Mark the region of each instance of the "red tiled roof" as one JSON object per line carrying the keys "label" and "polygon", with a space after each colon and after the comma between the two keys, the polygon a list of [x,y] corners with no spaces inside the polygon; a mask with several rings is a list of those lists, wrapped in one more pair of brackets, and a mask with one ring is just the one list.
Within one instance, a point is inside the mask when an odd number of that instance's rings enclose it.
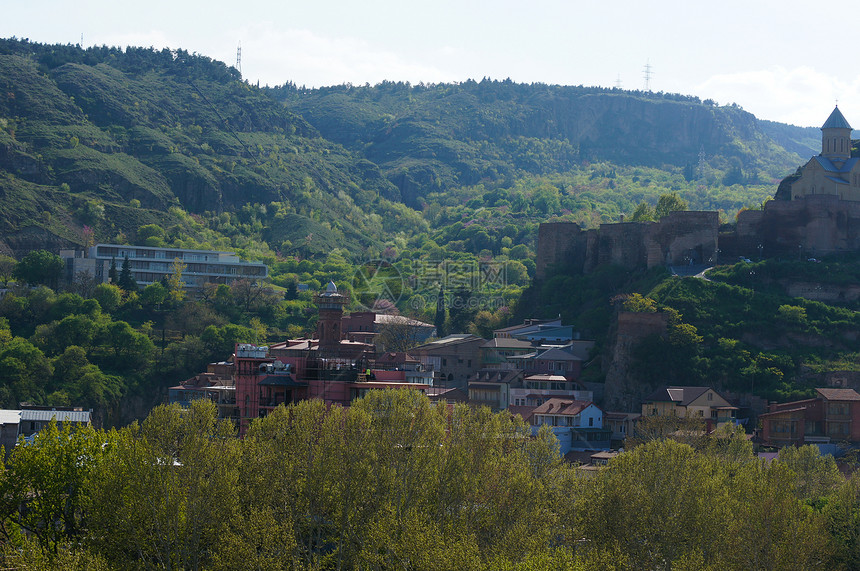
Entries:
{"label": "red tiled roof", "polygon": [[860,395],[853,389],[825,388],[816,388],[816,392],[822,396],[825,400],[840,401],[860,401]]}
{"label": "red tiled roof", "polygon": [[534,414],[547,414],[576,415],[593,403],[590,401],[586,401],[558,398],[550,398],[541,405],[535,408]]}
{"label": "red tiled roof", "polygon": [[797,407],[799,408],[786,409],[770,412],[760,414],[759,417],[760,418],[768,416],[774,416],[782,414],[789,413],[804,411],[808,408],[806,407]]}
{"label": "red tiled roof", "polygon": [[518,415],[522,417],[527,423],[532,415],[534,410],[536,407],[531,406],[519,405],[515,406],[509,406],[507,410],[513,415]]}

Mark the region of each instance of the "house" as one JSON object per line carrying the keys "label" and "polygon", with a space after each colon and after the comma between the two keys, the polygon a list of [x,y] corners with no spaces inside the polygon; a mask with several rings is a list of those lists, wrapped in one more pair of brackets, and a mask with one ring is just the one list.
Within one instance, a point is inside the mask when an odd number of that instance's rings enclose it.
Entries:
{"label": "house", "polygon": [[516,338],[521,335],[536,331],[542,327],[561,327],[561,317],[550,320],[542,320],[531,318],[526,320],[521,324],[498,329],[494,330],[494,338]]}
{"label": "house", "polygon": [[506,409],[511,404],[510,387],[522,380],[522,371],[514,370],[481,369],[469,380],[468,385],[469,403],[476,406],[488,406],[494,411]]}
{"label": "house", "polygon": [[509,359],[517,364],[517,368],[522,369],[527,375],[536,374],[544,374],[561,375],[571,379],[579,378],[582,366],[582,358],[574,355],[563,347],[537,347],[534,352],[526,354],[513,356]]}
{"label": "house", "polygon": [[467,388],[469,379],[480,366],[481,347],[487,340],[471,334],[453,334],[410,349],[409,353],[419,359],[425,367],[436,372],[436,380],[439,386]]}
{"label": "house", "polygon": [[238,420],[239,412],[236,403],[236,389],[233,371],[233,363],[212,363],[207,366],[207,371],[199,374],[168,389],[168,403],[176,403],[183,407],[189,407],[192,401],[203,398],[211,401],[216,405],[219,418]]}
{"label": "house", "polygon": [[661,388],[655,391],[642,402],[642,416],[673,416],[699,418],[706,422],[708,431],[712,430],[720,423],[735,421],[738,408],[734,406],[724,397],[710,387],[692,387],[673,386]]}
{"label": "house", "polygon": [[485,342],[480,349],[480,355],[481,367],[488,369],[513,369],[517,368],[518,364],[515,359],[523,355],[533,353],[535,349],[534,345],[529,341],[517,339],[512,337],[496,337]]}
{"label": "house", "polygon": [[7,458],[16,444],[18,436],[19,427],[22,410],[0,410],[0,444],[4,449]]}
{"label": "house", "polygon": [[465,390],[458,388],[450,388],[428,387],[425,393],[431,402],[436,403],[445,403],[449,404],[458,403],[467,403],[469,400],[468,394]]}
{"label": "house", "polygon": [[818,388],[815,398],[785,403],[772,403],[767,413],[759,415],[761,426],[761,439],[764,444],[774,446],[781,446],[811,444],[824,444],[844,442],[860,442],[860,395],[854,389],[834,388]]}
{"label": "house", "polygon": [[57,422],[58,428],[62,429],[64,425],[69,424],[81,426],[91,424],[92,411],[74,407],[56,407],[22,406],[18,431],[18,436],[22,436],[28,441],[32,440],[33,436],[53,421]]}
{"label": "house", "polygon": [[369,311],[351,312],[343,317],[343,332],[348,340],[374,344],[378,351],[399,351],[426,342],[428,338],[436,335],[436,330],[434,325],[400,315]]}
{"label": "house", "polygon": [[185,265],[182,274],[185,289],[200,290],[206,283],[229,284],[242,279],[258,281],[269,276],[266,264],[243,261],[233,252],[111,244],[97,244],[85,251],[61,250],[60,256],[65,261],[65,279],[71,283],[79,273],[89,273],[98,283],[108,282],[108,274],[111,264],[115,264],[118,272],[124,260],[128,259],[131,273],[139,286],[144,287],[172,274],[174,261],[178,260]]}
{"label": "house", "polygon": [[551,398],[564,398],[589,401],[593,400],[593,392],[586,389],[577,381],[561,375],[539,374],[534,374],[522,378],[521,382],[510,385],[510,404],[517,406],[539,406]]}
{"label": "house", "polygon": [[611,438],[613,445],[623,446],[625,439],[635,434],[635,424],[641,416],[641,413],[612,412],[606,412],[604,416],[604,423],[606,427],[612,431]]}
{"label": "house", "polygon": [[373,370],[378,380],[384,378],[397,379],[410,384],[423,384],[429,386],[433,386],[434,374],[433,370],[427,370],[419,360],[404,352],[387,352],[376,356]]}
{"label": "house", "polygon": [[530,421],[534,434],[544,425],[551,427],[559,442],[561,454],[565,454],[571,450],[600,450],[609,448],[611,432],[603,427],[604,412],[594,402],[557,398],[552,398],[533,410]]}

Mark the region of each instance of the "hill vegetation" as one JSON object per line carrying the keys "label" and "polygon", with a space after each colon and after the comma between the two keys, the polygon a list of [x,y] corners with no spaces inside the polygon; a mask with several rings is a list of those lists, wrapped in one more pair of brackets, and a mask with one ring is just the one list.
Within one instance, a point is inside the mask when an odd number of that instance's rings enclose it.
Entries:
{"label": "hill vegetation", "polygon": [[[766,267],[757,268],[756,292],[744,281],[743,268],[721,285],[713,282],[675,286],[658,272],[639,274],[608,267],[588,276],[558,275],[526,290],[534,276],[538,224],[547,220],[571,220],[588,229],[623,216],[654,216],[661,197],[675,197],[690,208],[719,210],[725,223],[741,208],[757,208],[772,196],[778,179],[793,171],[818,143],[816,131],[757,120],[736,106],[719,106],[687,95],[482,80],[436,85],[383,82],[376,86],[343,85],[309,90],[291,84],[263,89],[243,82],[236,70],[198,54],[178,50],[41,45],[18,39],[0,40],[0,250],[20,260],[31,250],[86,246],[94,241],[232,250],[270,265],[272,287],[264,296],[267,306],[235,289],[209,292],[200,300],[154,302],[164,293],[122,291],[118,302],[83,308],[94,294],[91,284],[76,283],[68,294],[80,295],[73,308],[55,315],[50,310],[58,293],[14,291],[0,314],[7,318],[9,335],[35,345],[51,361],[79,343],[58,341],[50,349],[36,328],[55,329],[66,318],[83,315],[97,325],[85,348],[88,364],[122,377],[126,386],[115,394],[128,394],[164,375],[165,355],[193,355],[207,327],[237,327],[226,338],[243,341],[309,333],[315,326],[309,294],[297,291],[303,283],[311,292],[331,281],[353,296],[351,310],[369,303],[361,282],[367,267],[383,267],[400,281],[395,298],[376,301],[424,321],[434,321],[440,292],[451,307],[473,299],[467,310],[440,316],[443,331],[470,331],[480,335],[519,317],[560,314],[608,349],[613,307],[607,300],[618,292],[651,296],[662,307],[675,309],[703,340],[677,370],[688,381],[738,383],[770,397],[804,391],[798,372],[809,366],[820,371],[851,360],[854,317],[843,309],[807,305],[771,289],[778,276],[765,282]],[[110,364],[107,349],[97,349],[111,323],[123,322],[161,348],[130,378]],[[772,317],[783,306],[803,308],[806,321],[795,319],[795,342],[778,335]],[[173,372],[160,384],[197,372],[205,358],[221,359],[213,350],[196,351],[199,358],[174,358]],[[65,400],[59,387],[33,389],[25,397],[41,404]],[[742,369],[750,374],[729,379],[721,351],[744,356]],[[805,348],[800,338],[812,335],[830,349]],[[593,365],[585,370],[600,381],[602,373]]]}

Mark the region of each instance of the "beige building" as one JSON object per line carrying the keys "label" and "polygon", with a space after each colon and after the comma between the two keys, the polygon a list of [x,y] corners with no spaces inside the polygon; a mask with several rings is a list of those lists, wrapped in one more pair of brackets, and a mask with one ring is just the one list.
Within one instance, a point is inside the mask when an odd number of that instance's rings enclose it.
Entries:
{"label": "beige building", "polygon": [[860,159],[851,157],[851,127],[837,106],[821,128],[822,134],[822,149],[819,155],[811,158],[802,168],[800,178],[791,184],[791,199],[795,200],[815,195],[828,195],[835,196],[842,200],[860,201]]}
{"label": "beige building", "polygon": [[642,416],[671,416],[700,418],[705,420],[710,424],[731,421],[735,420],[737,408],[713,389],[708,387],[680,387],[674,386],[659,389],[647,397],[642,404]]}

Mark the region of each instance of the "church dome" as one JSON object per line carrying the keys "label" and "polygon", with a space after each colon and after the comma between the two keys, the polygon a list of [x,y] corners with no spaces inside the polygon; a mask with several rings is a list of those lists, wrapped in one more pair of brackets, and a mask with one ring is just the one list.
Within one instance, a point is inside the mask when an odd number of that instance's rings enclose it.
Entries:
{"label": "church dome", "polygon": [[837,106],[836,106],[821,129],[851,129],[851,127]]}
{"label": "church dome", "polygon": [[326,294],[337,294],[338,292],[336,285],[333,281],[330,281],[327,286],[326,289]]}

